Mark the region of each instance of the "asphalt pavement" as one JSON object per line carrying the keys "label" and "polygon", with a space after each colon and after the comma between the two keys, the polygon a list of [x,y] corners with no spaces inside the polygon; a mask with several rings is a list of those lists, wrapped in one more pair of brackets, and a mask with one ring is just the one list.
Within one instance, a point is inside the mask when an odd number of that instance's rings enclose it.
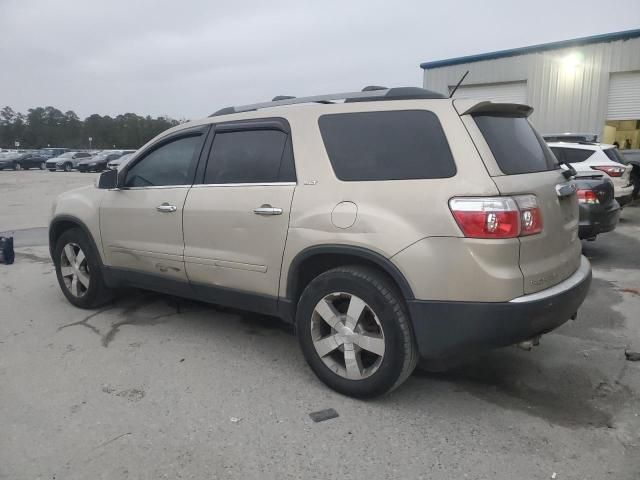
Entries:
{"label": "asphalt pavement", "polygon": [[[485,353],[446,373],[431,374],[418,371],[394,393],[372,401],[353,400],[333,392],[317,380],[303,360],[292,328],[277,319],[141,291],[124,291],[114,303],[99,310],[85,312],[70,305],[59,290],[46,245],[46,223],[40,214],[62,184],[86,183],[87,175],[41,172],[0,172],[0,200],[8,198],[2,185],[12,185],[20,213],[0,206],[0,231],[13,231],[16,239],[16,264],[0,267],[0,479],[175,478],[213,479],[217,478],[464,479],[640,479],[640,362],[627,361],[624,350],[640,350],[640,207],[625,208],[618,230],[583,245],[595,271],[591,291],[577,318],[547,336],[530,353],[512,347]],[[316,423],[309,414],[333,408],[330,418]]]}

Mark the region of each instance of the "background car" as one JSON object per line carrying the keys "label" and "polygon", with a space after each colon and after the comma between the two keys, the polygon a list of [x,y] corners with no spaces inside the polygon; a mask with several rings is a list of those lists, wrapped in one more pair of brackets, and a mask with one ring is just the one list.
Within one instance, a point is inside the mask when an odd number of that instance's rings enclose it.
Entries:
{"label": "background car", "polygon": [[81,172],[86,172],[93,171],[97,172],[106,169],[109,161],[115,160],[121,157],[121,153],[111,152],[103,152],[97,154],[89,159],[83,160],[77,164],[77,169]]}
{"label": "background car", "polygon": [[34,168],[45,169],[46,158],[36,153],[26,152],[28,153],[5,153],[0,159],[0,169],[10,168],[14,170],[18,170]]}
{"label": "background car", "polygon": [[58,169],[63,170],[68,172],[77,167],[78,163],[81,161],[91,157],[91,153],[83,152],[71,151],[63,154],[57,157],[47,160],[46,164],[46,168],[50,171],[54,171]]}
{"label": "background car", "polygon": [[54,158],[60,155],[69,151],[69,149],[67,148],[44,148],[39,151],[40,154],[48,159]]}
{"label": "background car", "polygon": [[124,154],[120,157],[110,161],[107,164],[107,168],[111,170],[117,170],[120,165],[124,165],[132,157],[135,152],[131,152],[131,153]]}
{"label": "background car", "polygon": [[579,238],[592,241],[596,239],[597,235],[614,230],[619,220],[621,207],[614,197],[614,184],[606,174],[595,171],[591,174],[579,174],[573,179],[578,188],[577,192],[579,204]]}
{"label": "background car", "polygon": [[584,142],[577,143],[561,142],[548,142],[549,146],[560,163],[570,164],[579,174],[600,171],[609,176],[613,182],[616,199],[621,207],[630,202],[632,198],[633,187],[630,176],[632,167],[625,164],[620,154],[614,145]]}
{"label": "background car", "polygon": [[625,150],[620,151],[624,163],[632,167],[631,177],[631,181],[634,187],[632,197],[634,200],[640,198],[640,149],[629,149]]}

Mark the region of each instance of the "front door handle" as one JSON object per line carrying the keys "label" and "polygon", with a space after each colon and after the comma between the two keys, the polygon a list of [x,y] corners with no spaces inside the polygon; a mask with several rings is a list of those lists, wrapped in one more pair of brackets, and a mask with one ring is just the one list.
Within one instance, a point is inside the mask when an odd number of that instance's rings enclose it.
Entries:
{"label": "front door handle", "polygon": [[166,202],[156,207],[156,210],[160,212],[167,213],[171,213],[176,211],[177,209],[178,208],[174,205],[170,205],[170,204]]}
{"label": "front door handle", "polygon": [[284,211],[280,208],[272,207],[271,205],[267,204],[263,204],[262,206],[254,209],[253,212],[258,215],[281,215]]}

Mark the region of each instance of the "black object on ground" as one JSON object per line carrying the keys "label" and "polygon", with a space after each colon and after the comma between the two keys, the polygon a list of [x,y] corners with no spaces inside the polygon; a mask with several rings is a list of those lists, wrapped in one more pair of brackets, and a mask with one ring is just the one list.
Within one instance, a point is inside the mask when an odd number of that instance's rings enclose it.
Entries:
{"label": "black object on ground", "polygon": [[640,361],[640,352],[635,352],[627,350],[625,350],[625,355],[627,360],[632,361]]}
{"label": "black object on ground", "polygon": [[310,413],[309,415],[313,421],[317,423],[320,422],[338,417],[339,415],[335,409],[331,408],[319,411]]}
{"label": "black object on ground", "polygon": [[15,257],[13,245],[13,237],[4,237],[0,236],[0,264],[13,264]]}

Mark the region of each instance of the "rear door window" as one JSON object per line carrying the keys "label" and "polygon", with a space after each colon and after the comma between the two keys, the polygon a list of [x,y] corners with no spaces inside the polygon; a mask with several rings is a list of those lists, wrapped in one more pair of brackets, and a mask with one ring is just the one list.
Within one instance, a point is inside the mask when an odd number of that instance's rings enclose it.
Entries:
{"label": "rear door window", "polygon": [[296,178],[290,137],[287,133],[277,130],[242,130],[227,132],[216,132],[214,139],[205,174],[204,184],[254,183],[294,182]]}
{"label": "rear door window", "polygon": [[456,167],[442,127],[436,115],[428,111],[416,110],[407,111],[365,112],[323,115],[319,120],[320,131],[333,169],[338,179],[345,181],[368,181],[448,178],[456,175]]}
{"label": "rear door window", "polygon": [[559,168],[556,160],[544,141],[534,129],[526,118],[522,117],[491,115],[475,115],[474,119],[502,172],[507,175],[531,173],[551,170]]}

